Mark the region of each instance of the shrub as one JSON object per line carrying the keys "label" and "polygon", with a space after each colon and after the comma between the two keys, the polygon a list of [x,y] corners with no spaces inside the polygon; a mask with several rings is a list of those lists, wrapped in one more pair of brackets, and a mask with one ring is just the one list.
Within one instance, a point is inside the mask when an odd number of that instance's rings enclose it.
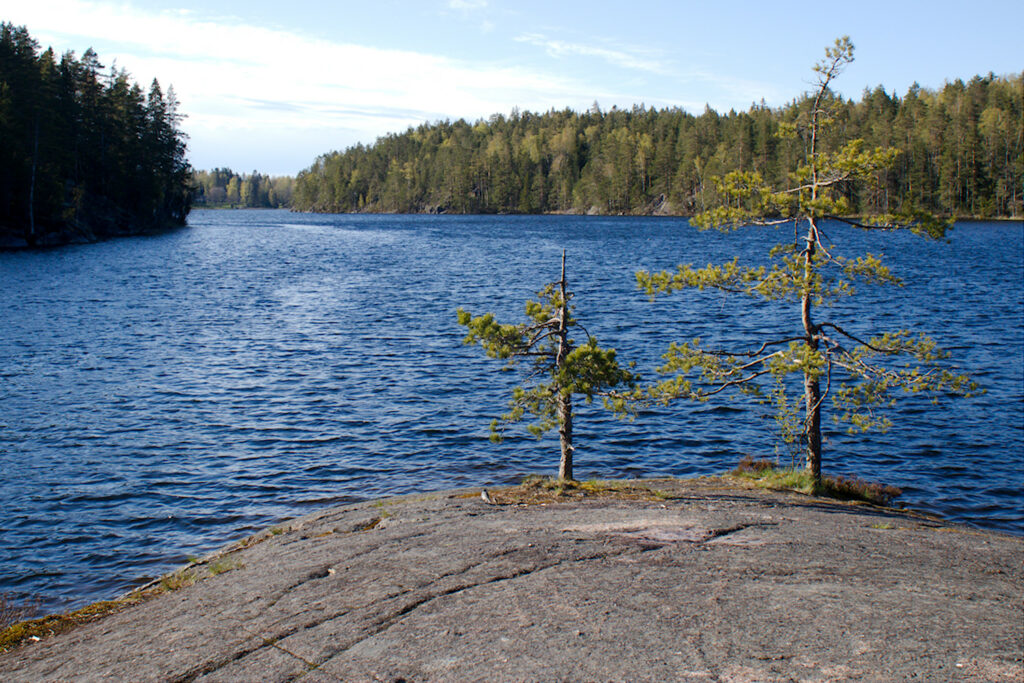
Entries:
{"label": "shrub", "polygon": [[5,593],[0,593],[0,632],[13,624],[30,619],[38,613],[40,602],[38,598],[26,600],[25,602],[19,603],[15,602],[9,594]]}

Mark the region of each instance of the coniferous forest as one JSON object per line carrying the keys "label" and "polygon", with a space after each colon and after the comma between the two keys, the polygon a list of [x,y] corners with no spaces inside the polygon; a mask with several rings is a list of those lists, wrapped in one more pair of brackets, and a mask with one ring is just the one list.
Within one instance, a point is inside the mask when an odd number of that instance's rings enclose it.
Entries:
{"label": "coniferous forest", "polygon": [[122,70],[107,71],[91,48],[79,58],[69,52],[57,59],[51,48],[42,52],[25,28],[4,23],[0,25],[0,245],[41,245],[94,240],[119,235],[136,234],[184,224],[191,204],[191,170],[185,156],[186,147],[173,90],[164,93],[155,79],[146,93]]}
{"label": "coniferous forest", "polygon": [[[515,111],[471,124],[463,120],[433,123],[381,138],[372,146],[359,145],[322,156],[296,179],[292,208],[317,212],[381,212],[669,214],[690,215],[713,203],[716,188],[710,178],[736,170],[759,171],[770,184],[777,185],[805,159],[810,101],[804,96],[777,110],[757,104],[745,112],[720,114],[708,108],[698,117],[679,109],[632,108],[601,111],[597,103],[585,114],[566,110],[538,114]],[[951,217],[1021,217],[1024,206],[1024,73],[1007,77],[986,76],[948,83],[938,92],[914,86],[901,98],[880,88],[865,92],[859,102],[835,99],[838,120],[818,149],[827,153],[846,140],[862,137],[868,147],[896,147],[901,153],[895,169],[879,174],[868,190],[847,188],[848,199],[858,214],[870,214],[912,206]],[[796,127],[798,136],[778,136],[781,127]]]}
{"label": "coniferous forest", "polygon": [[193,203],[198,208],[287,208],[291,203],[294,178],[289,176],[274,176],[264,175],[255,170],[250,174],[237,174],[229,168],[215,168],[209,171],[199,170],[193,172]]}
{"label": "coniferous forest", "polygon": [[[322,156],[295,179],[233,174],[228,168],[193,174],[185,157],[186,146],[173,89],[164,94],[155,80],[146,93],[123,69],[107,71],[91,48],[79,58],[69,51],[58,59],[50,48],[42,52],[25,28],[0,23],[0,245],[52,244],[140,233],[183,224],[191,205],[281,207],[320,212],[575,213],[693,215],[715,201],[714,177],[736,170],[759,171],[770,184],[779,184],[805,157],[810,142],[805,135],[779,136],[781,128],[808,131],[809,101],[805,96],[777,109],[755,104],[746,112],[720,114],[708,108],[698,116],[677,108],[600,109],[596,102],[588,111],[514,112],[471,123],[461,120],[427,124]],[[902,151],[896,167],[879,175],[868,189],[849,187],[848,198],[857,213],[870,214],[912,206],[951,217],[1019,217],[1024,215],[1024,74],[953,81],[936,91],[913,86],[902,98],[879,88],[864,92],[859,101],[835,99],[838,123],[819,147],[827,153],[842,141],[861,137],[869,147],[894,147]]]}

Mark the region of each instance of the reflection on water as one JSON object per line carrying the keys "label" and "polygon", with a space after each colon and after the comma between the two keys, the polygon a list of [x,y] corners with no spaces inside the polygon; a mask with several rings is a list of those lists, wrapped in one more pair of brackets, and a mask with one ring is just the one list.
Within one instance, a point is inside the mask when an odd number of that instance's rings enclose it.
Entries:
{"label": "reflection on water", "polygon": [[[768,332],[792,333],[800,324],[793,306],[751,302],[707,292],[686,292],[651,303],[635,289],[634,271],[726,260],[736,253],[755,259],[779,235],[698,233],[681,220],[575,217],[309,216],[273,211],[197,211],[189,231],[36,252],[1,254],[0,351],[0,492],[6,508],[0,523],[0,591],[41,595],[52,608],[110,596],[195,555],[279,519],[340,502],[415,490],[513,482],[526,473],[556,470],[557,440],[513,437],[497,447],[485,439],[490,418],[501,412],[514,376],[462,343],[455,307],[518,319],[525,299],[557,275],[559,254],[566,247],[579,316],[594,336],[651,376],[668,341],[698,338],[725,343]],[[849,437],[840,431],[827,434],[825,468],[902,486],[905,503],[983,526],[1024,533],[1020,452],[1024,449],[1022,398],[1022,227],[1017,223],[959,225],[950,244],[931,244],[911,236],[833,232],[887,258],[908,285],[901,290],[866,290],[834,312],[863,333],[913,326],[933,333],[990,391],[977,400],[935,406],[917,397],[901,404],[889,434]],[[729,469],[741,456],[773,453],[768,423],[757,411],[713,404],[679,405],[623,422],[581,406],[577,427],[577,477],[688,475]]]}

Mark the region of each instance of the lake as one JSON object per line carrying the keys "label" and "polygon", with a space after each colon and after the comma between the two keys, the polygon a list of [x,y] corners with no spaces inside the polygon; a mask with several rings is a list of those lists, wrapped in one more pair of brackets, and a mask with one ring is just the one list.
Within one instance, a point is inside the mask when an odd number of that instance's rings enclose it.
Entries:
{"label": "lake", "polygon": [[[557,472],[557,434],[537,440],[516,430],[499,446],[487,441],[489,420],[501,413],[518,376],[462,342],[456,307],[516,322],[527,298],[557,277],[563,247],[579,319],[593,335],[650,378],[669,342],[700,338],[729,346],[768,332],[799,332],[799,307],[695,290],[651,301],[636,289],[635,271],[758,257],[769,244],[793,238],[787,231],[698,232],[682,219],[655,218],[306,215],[277,211],[197,211],[190,216],[190,228],[162,235],[37,251],[0,253],[0,466],[0,500],[0,590],[20,599],[37,595],[51,611],[114,596],[218,546],[280,520],[334,504],[414,491],[514,483],[527,474]],[[982,527],[1024,534],[1024,370],[1024,247],[1022,222],[959,224],[946,245],[905,234],[866,233],[829,225],[835,243],[885,255],[905,288],[866,288],[816,319],[834,319],[861,335],[908,327],[931,333],[988,392],[975,399],[938,403],[916,396],[897,405],[890,432],[849,436],[826,417],[823,471],[890,483],[904,489],[903,504]],[[744,455],[775,456],[770,422],[760,408],[722,401],[649,410],[632,422],[618,420],[595,406],[578,408],[576,425],[576,477],[688,476],[730,470]]]}

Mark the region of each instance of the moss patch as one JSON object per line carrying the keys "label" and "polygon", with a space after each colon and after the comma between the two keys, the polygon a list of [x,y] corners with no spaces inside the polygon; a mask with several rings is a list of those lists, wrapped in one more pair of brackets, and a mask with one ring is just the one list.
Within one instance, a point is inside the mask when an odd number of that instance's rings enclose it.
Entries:
{"label": "moss patch", "polygon": [[20,622],[0,631],[0,652],[6,651],[28,640],[38,640],[65,632],[80,625],[92,622],[119,612],[165,593],[180,590],[201,581],[226,572],[242,568],[244,564],[230,553],[224,553],[208,560],[191,560],[189,565],[166,575],[120,598],[91,604],[74,611]]}
{"label": "moss patch", "polygon": [[[117,600],[97,602],[74,611],[21,622],[13,625],[0,632],[0,652],[6,651],[28,640],[37,640],[65,632],[80,625],[92,622],[124,610],[147,599],[152,594],[151,592],[133,594]],[[156,588],[156,593],[163,592]]]}
{"label": "moss patch", "polygon": [[771,460],[754,460],[748,456],[741,460],[736,469],[728,473],[726,477],[738,481],[752,483],[757,486],[775,490],[786,490],[850,501],[860,501],[885,506],[891,505],[894,499],[901,495],[900,489],[894,487],[872,482],[868,482],[855,477],[835,476],[822,476],[821,481],[816,484],[810,472],[802,468],[777,467]]}
{"label": "moss patch", "polygon": [[641,482],[627,481],[590,480],[586,481],[563,480],[538,476],[529,476],[520,485],[489,491],[495,503],[501,505],[518,504],[525,505],[564,503],[592,499],[609,499],[654,501],[671,499],[673,495]]}

